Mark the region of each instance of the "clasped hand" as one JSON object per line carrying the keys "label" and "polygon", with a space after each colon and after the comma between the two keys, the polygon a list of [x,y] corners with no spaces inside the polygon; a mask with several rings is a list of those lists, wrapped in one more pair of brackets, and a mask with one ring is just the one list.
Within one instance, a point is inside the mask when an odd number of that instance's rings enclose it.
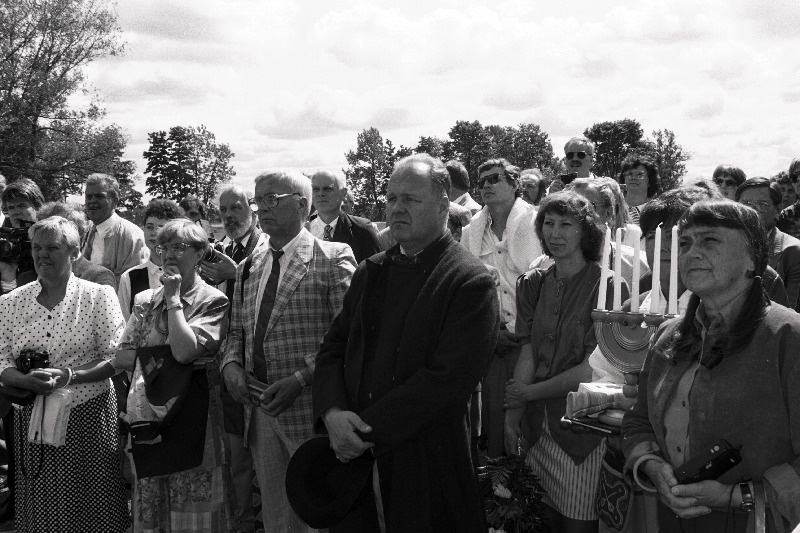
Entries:
{"label": "clasped hand", "polygon": [[731,499],[731,486],[711,480],[688,484],[679,484],[675,477],[673,468],[669,463],[654,461],[648,461],[645,471],[658,491],[659,499],[679,517],[685,519],[697,517],[711,512],[711,508],[727,507]]}
{"label": "clasped hand", "polygon": [[506,409],[512,409],[524,407],[529,400],[526,390],[527,385],[519,380],[513,378],[507,381],[505,389],[505,397],[503,407]]}
{"label": "clasped hand", "polygon": [[365,434],[371,432],[372,428],[355,413],[351,411],[343,411],[337,408],[331,408],[325,414],[323,418],[329,435],[330,445],[339,460],[345,463],[357,458],[369,449],[374,447],[374,443],[365,442],[355,431]]}

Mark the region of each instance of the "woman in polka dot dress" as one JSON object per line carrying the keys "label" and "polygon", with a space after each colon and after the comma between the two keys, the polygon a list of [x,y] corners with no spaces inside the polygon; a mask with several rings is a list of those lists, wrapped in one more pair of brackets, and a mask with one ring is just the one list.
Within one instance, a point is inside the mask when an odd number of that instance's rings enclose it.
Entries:
{"label": "woman in polka dot dress", "polygon": [[[32,391],[36,396],[36,403],[18,408],[15,413],[16,531],[36,533],[82,531],[123,532],[130,526],[127,499],[120,468],[116,402],[110,378],[115,371],[108,360],[114,356],[124,323],[118,301],[112,288],[76,278],[71,269],[80,252],[78,230],[74,223],[61,217],[51,217],[38,222],[31,228],[33,261],[39,279],[12,292],[0,299],[0,380],[4,387],[16,388],[17,392]],[[17,359],[23,350],[49,354],[49,368],[34,369],[24,373],[17,369]]]}

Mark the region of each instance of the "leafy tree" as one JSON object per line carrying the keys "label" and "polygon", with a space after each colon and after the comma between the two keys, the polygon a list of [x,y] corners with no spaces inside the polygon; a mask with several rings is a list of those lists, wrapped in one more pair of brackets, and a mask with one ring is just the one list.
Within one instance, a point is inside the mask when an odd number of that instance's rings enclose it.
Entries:
{"label": "leafy tree", "polygon": [[344,171],[348,179],[348,184],[353,193],[355,200],[355,213],[373,220],[382,220],[385,216],[385,193],[395,160],[397,156],[390,140],[384,141],[378,129],[371,127],[358,134],[356,151],[350,150],[345,155],[349,166]]}
{"label": "leafy tree", "polygon": [[99,124],[104,115],[95,98],[85,109],[73,109],[68,104],[68,97],[86,88],[83,68],[95,59],[122,52],[114,10],[108,3],[96,0],[5,0],[0,4],[0,138],[0,171],[12,180],[25,175],[37,181],[48,199],[58,199],[75,192],[88,174],[95,172],[110,172],[121,156],[126,140],[119,127]]}
{"label": "leafy tree", "polygon": [[675,134],[670,129],[652,131],[652,140],[644,140],[635,151],[649,157],[654,161],[659,171],[662,192],[681,186],[683,177],[686,173],[686,167],[685,162],[691,158],[691,153],[685,152],[683,148],[675,139]]}
{"label": "leafy tree", "polygon": [[514,154],[514,161],[521,169],[536,168],[540,169],[544,173],[551,173],[558,167],[553,163],[558,161],[554,154],[552,144],[547,133],[543,132],[538,125],[530,123],[522,123],[514,132],[513,136]]}
{"label": "leafy tree", "polygon": [[634,149],[640,145],[643,137],[643,131],[640,124],[635,120],[626,118],[621,120],[597,123],[585,130],[584,135],[595,143],[594,173],[601,176],[616,177],[619,173],[623,159]]}
{"label": "leafy tree", "polygon": [[469,172],[472,189],[477,181],[477,167],[490,156],[492,147],[490,137],[484,129],[480,122],[476,120],[472,122],[464,121],[457,121],[455,125],[450,129],[449,134],[453,156],[461,161]]}
{"label": "leafy tree", "polygon": [[512,127],[504,127],[496,125],[489,125],[484,128],[489,140],[491,148],[487,158],[504,158],[513,164],[518,166],[514,140],[517,130]]}
{"label": "leafy tree", "polygon": [[142,154],[148,162],[145,173],[150,175],[146,180],[146,192],[157,197],[169,198],[178,201],[189,194],[194,194],[207,204],[216,194],[218,186],[230,180],[235,173],[230,163],[234,155],[227,144],[218,144],[214,134],[202,125],[197,128],[177,126],[170,128],[169,133],[162,131],[152,132],[147,135],[151,146]]}
{"label": "leafy tree", "polygon": [[443,139],[433,136],[420,136],[419,141],[414,151],[416,153],[426,153],[441,160],[446,161],[452,158],[452,150],[449,142]]}

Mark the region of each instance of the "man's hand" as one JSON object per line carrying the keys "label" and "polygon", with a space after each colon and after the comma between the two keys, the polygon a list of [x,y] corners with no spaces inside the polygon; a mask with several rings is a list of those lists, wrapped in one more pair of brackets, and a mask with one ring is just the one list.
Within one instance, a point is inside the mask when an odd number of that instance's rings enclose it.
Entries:
{"label": "man's hand", "polygon": [[247,375],[243,367],[237,363],[228,363],[223,370],[223,376],[227,390],[236,402],[244,404],[252,404],[247,384]]}
{"label": "man's hand", "polygon": [[[678,517],[686,519],[708,514],[711,510],[708,505],[711,501],[711,497],[703,492],[704,496],[703,501],[698,497],[699,493],[705,490],[712,491],[706,484],[713,483],[721,487],[718,482],[704,482],[687,485],[679,485],[671,465],[663,461],[651,460],[645,463],[643,469],[658,491],[659,498],[663,504],[670,508]],[[727,505],[727,494],[722,505]],[[716,501],[716,492],[713,499]]]}
{"label": "man's hand", "polygon": [[323,417],[324,422],[329,435],[330,445],[339,460],[345,463],[359,457],[369,449],[375,444],[364,442],[355,432],[370,433],[373,429],[361,419],[356,413],[339,409],[334,407],[328,410]]}
{"label": "man's hand", "polygon": [[529,400],[527,396],[527,390],[526,392],[527,385],[516,379],[512,378],[507,382],[505,390],[504,409],[512,409],[524,407]]}
{"label": "man's hand", "polygon": [[0,281],[6,282],[10,282],[16,280],[18,265],[16,262],[12,262],[0,261]]}
{"label": "man's hand", "polygon": [[215,255],[220,261],[215,263],[204,260],[200,261],[201,273],[209,279],[218,280],[234,280],[236,276],[237,265],[232,259],[222,252],[215,251]]}
{"label": "man's hand", "polygon": [[638,392],[639,373],[625,373],[624,376],[625,383],[622,388],[624,398],[614,402],[614,407],[618,409],[629,410],[633,408],[636,403]]}
{"label": "man's hand", "polygon": [[302,387],[300,383],[294,375],[290,375],[277,381],[266,388],[259,398],[259,406],[268,416],[276,417],[292,405],[292,404],[302,391]]}

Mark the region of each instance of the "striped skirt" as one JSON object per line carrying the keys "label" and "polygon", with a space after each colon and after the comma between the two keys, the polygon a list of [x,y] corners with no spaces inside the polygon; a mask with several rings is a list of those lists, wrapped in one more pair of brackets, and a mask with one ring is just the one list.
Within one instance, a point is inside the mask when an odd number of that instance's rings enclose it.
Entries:
{"label": "striped skirt", "polygon": [[576,465],[567,453],[563,451],[550,435],[546,415],[543,421],[541,436],[528,452],[527,461],[535,475],[539,477],[540,483],[547,492],[545,502],[562,515],[569,518],[579,520],[596,520],[595,503],[601,465],[606,446],[605,438],[580,465]]}

